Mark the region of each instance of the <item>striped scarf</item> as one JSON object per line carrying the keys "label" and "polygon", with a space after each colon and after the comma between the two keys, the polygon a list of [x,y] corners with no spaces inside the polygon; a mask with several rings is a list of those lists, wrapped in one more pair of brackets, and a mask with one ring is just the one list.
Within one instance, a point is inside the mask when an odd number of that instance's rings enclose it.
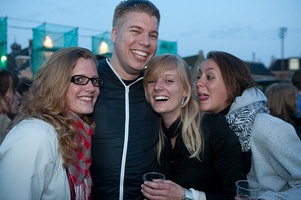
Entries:
{"label": "striped scarf", "polygon": [[90,198],[91,189],[92,185],[92,181],[90,171],[89,169],[92,161],[91,156],[91,138],[93,131],[89,124],[85,123],[82,119],[72,112],[69,112],[70,116],[74,121],[78,129],[78,133],[76,139],[78,144],[80,144],[81,150],[73,152],[74,159],[78,161],[74,163],[69,166],[67,171],[68,173],[68,177],[70,185],[71,193],[75,198],[77,200],[86,200]]}
{"label": "striped scarf", "polygon": [[243,152],[246,152],[250,150],[250,139],[256,114],[261,113],[269,113],[269,109],[266,107],[264,102],[256,102],[254,103],[249,105],[233,111],[228,113],[226,116],[227,124],[228,122],[229,126],[235,133],[238,136],[242,149]]}

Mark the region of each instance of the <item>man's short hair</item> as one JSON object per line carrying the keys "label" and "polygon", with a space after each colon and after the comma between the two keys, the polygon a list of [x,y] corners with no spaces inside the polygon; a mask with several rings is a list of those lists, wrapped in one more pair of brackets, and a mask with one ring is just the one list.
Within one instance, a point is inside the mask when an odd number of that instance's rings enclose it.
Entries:
{"label": "man's short hair", "polygon": [[147,0],[124,0],[126,1],[121,1],[116,7],[114,11],[113,22],[112,26],[115,27],[116,25],[117,20],[121,18],[124,14],[131,12],[142,12],[147,14],[151,16],[155,16],[158,20],[158,24],[160,21],[160,13],[158,9],[151,1]]}

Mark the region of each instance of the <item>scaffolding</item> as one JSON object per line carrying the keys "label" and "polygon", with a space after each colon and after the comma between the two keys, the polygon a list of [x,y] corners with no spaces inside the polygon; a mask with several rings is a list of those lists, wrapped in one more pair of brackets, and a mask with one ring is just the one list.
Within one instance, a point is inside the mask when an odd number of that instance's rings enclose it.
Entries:
{"label": "scaffolding", "polygon": [[7,60],[7,17],[0,17],[0,68],[6,68]]}
{"label": "scaffolding", "polygon": [[33,74],[36,74],[37,71],[51,55],[54,52],[60,49],[68,47],[77,46],[78,44],[78,28],[71,27],[60,25],[45,23],[33,29],[32,55],[32,66]]}
{"label": "scaffolding", "polygon": [[107,31],[95,36],[92,36],[92,53],[96,55],[100,55],[106,57],[111,57],[113,50],[113,44],[111,40],[111,33]]}
{"label": "scaffolding", "polygon": [[177,42],[168,41],[162,40],[158,40],[158,48],[156,54],[156,56],[167,53],[172,54],[177,54]]}

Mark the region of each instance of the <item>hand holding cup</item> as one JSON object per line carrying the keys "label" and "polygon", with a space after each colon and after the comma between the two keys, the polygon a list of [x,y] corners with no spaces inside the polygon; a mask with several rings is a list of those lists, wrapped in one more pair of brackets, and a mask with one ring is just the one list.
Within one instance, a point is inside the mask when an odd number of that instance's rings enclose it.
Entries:
{"label": "hand holding cup", "polygon": [[165,180],[165,176],[161,173],[157,172],[149,172],[145,173],[142,177],[144,181],[155,181],[153,180],[157,181],[161,181]]}

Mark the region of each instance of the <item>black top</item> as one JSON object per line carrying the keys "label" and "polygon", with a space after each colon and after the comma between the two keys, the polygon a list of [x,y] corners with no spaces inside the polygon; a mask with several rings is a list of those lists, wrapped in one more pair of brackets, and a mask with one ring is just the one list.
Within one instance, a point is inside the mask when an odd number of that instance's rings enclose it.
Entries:
{"label": "black top", "polygon": [[238,138],[232,130],[231,130],[226,122],[225,116],[221,114],[206,114],[203,119],[202,123],[203,139],[204,150],[201,156],[201,161],[195,158],[191,159],[189,158],[190,154],[184,144],[180,133],[178,136],[173,150],[169,139],[166,139],[165,146],[160,159],[162,168],[162,172],[166,175],[166,178],[171,180],[186,188],[193,188],[197,190],[205,192],[207,200],[219,199],[226,200],[233,200],[235,196],[236,192],[235,182],[242,179],[246,179],[251,166],[251,152],[243,153]]}
{"label": "black top", "polygon": [[[155,171],[157,167],[156,154],[156,145],[158,140],[159,118],[145,98],[144,92],[142,84],[142,79],[133,82],[125,88],[121,81],[111,69],[106,60],[101,60],[98,66],[98,70],[99,76],[105,81],[100,88],[100,95],[96,104],[93,117],[96,123],[96,129],[95,134],[92,138],[92,159],[91,172],[93,181],[92,194],[92,199],[119,199],[120,192],[123,188],[123,199],[127,200],[144,199],[140,189],[143,182],[142,175],[146,172]],[[127,117],[129,124],[125,122]],[[124,172],[124,178],[121,177]]]}

